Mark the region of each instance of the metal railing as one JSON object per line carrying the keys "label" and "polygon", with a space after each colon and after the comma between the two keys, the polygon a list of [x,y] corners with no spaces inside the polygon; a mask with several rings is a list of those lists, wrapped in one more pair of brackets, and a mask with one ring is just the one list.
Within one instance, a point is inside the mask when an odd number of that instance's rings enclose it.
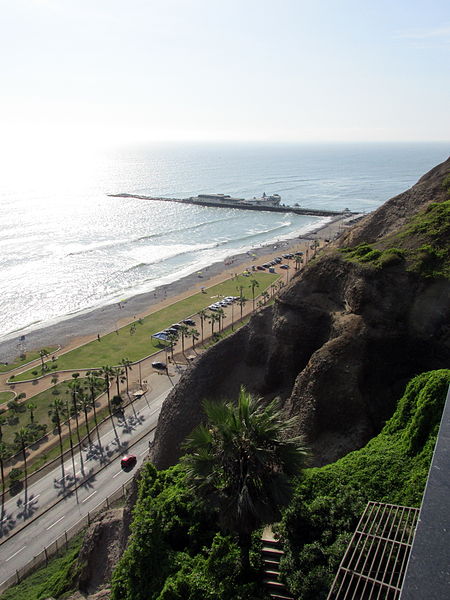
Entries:
{"label": "metal railing", "polygon": [[112,504],[124,497],[128,490],[131,488],[133,476],[112,494],[97,505],[83,517],[56,539],[49,545],[43,548],[43,550],[24,566],[16,570],[15,574],[0,583],[0,594],[10,587],[19,583],[26,577],[43,565],[47,565],[49,560],[61,553],[67,551],[69,542],[74,537],[86,527],[90,525],[94,517],[105,508],[109,509]]}

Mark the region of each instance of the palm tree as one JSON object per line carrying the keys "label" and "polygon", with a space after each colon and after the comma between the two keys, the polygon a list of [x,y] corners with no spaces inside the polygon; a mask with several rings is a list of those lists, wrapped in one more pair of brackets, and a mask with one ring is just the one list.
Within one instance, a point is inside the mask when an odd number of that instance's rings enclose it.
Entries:
{"label": "palm tree", "polygon": [[125,381],[124,376],[124,370],[119,366],[112,368],[112,376],[116,379],[117,396],[120,397],[120,382],[121,382]]}
{"label": "palm tree", "polygon": [[169,341],[171,356],[173,362],[174,360],[174,348],[179,338],[178,334],[174,332],[169,332],[168,336],[167,337]]}
{"label": "palm tree", "polygon": [[198,312],[198,314],[200,319],[201,329],[201,334],[202,344],[204,340],[204,321],[208,319],[208,313],[206,309],[203,309]]}
{"label": "palm tree", "polygon": [[74,451],[72,435],[71,422],[71,418],[69,404],[69,400],[66,400],[65,410],[67,418],[67,421],[69,429],[69,433],[70,447],[72,463],[74,479],[74,483],[76,479],[76,472],[74,456]]}
{"label": "palm tree", "polygon": [[[79,398],[81,394],[81,383],[75,378],[74,380],[68,383],[72,401],[72,408],[71,412],[74,417],[75,415],[76,423],[76,430],[78,442],[81,451],[81,440],[79,430]],[[79,375],[75,373],[71,376]],[[69,413],[69,422],[71,417]]]}
{"label": "palm tree", "polygon": [[60,449],[60,454],[62,473],[64,478],[64,461],[63,456],[64,452],[62,440],[61,423],[61,416],[64,411],[64,404],[62,400],[56,397],[50,404],[48,413],[52,420],[55,424],[58,432]]}
{"label": "palm tree", "polygon": [[113,376],[113,370],[111,366],[105,365],[107,366],[103,366],[100,372],[101,377],[103,377],[104,381],[104,391],[106,391],[109,411],[111,417],[112,419],[112,414],[110,394],[110,381]]}
{"label": "palm tree", "polygon": [[192,339],[192,348],[194,352],[195,350],[195,343],[199,338],[199,333],[196,328],[192,328],[189,330],[188,337],[189,335]]}
{"label": "palm tree", "polygon": [[7,445],[0,441],[0,467],[2,490],[2,497],[1,514],[1,518],[0,522],[3,521],[4,512],[5,496],[6,487],[5,483],[4,468],[4,461],[8,459],[11,455],[11,449]]}
{"label": "palm tree", "polygon": [[30,401],[31,402],[27,403],[26,407],[30,412],[30,423],[34,423],[34,412],[37,407],[37,406],[34,402]]}
{"label": "palm tree", "polygon": [[220,321],[220,316],[216,313],[212,312],[208,317],[208,320],[211,325],[211,334],[213,337],[214,333],[214,326],[216,322]]}
{"label": "palm tree", "polygon": [[128,372],[132,370],[132,362],[127,358],[123,358],[120,364],[123,368],[126,382],[126,388],[128,399],[129,397],[129,381]]}
{"label": "palm tree", "polygon": [[39,355],[41,362],[41,368],[42,374],[45,370],[44,358],[45,358],[49,355],[49,351],[45,348],[41,348],[43,349],[39,350]]}
{"label": "palm tree", "polygon": [[22,452],[24,464],[24,475],[25,495],[27,490],[27,467],[26,450],[27,444],[29,437],[29,432],[24,426],[17,431],[15,433],[14,441]]}
{"label": "palm tree", "polygon": [[97,436],[99,439],[98,425],[96,409],[96,397],[97,397],[100,385],[100,379],[96,371],[92,371],[87,373],[86,378],[86,384],[89,391],[90,397],[90,402],[92,407],[94,411],[94,417],[95,425],[97,432]]}
{"label": "palm tree", "polygon": [[266,304],[270,297],[268,292],[267,291],[263,291],[261,295],[263,302],[263,304]]}
{"label": "palm tree", "polygon": [[4,409],[1,409],[0,416],[0,443],[2,442],[3,434],[3,426],[5,426],[8,422],[7,417],[3,414],[5,413]]}
{"label": "palm tree", "polygon": [[218,320],[219,326],[219,330],[220,332],[223,328],[223,321],[225,317],[225,312],[223,308],[218,308],[215,314],[219,317]]}
{"label": "palm tree", "polygon": [[251,288],[252,294],[253,312],[255,309],[255,288],[259,287],[259,283],[256,279],[252,279],[251,278],[249,287]]}
{"label": "palm tree", "polygon": [[296,270],[299,270],[300,266],[303,262],[303,258],[301,256],[297,255],[296,257],[295,255],[295,266]]}
{"label": "palm tree", "polygon": [[243,308],[245,305],[247,301],[247,299],[243,296],[241,295],[238,300],[240,307],[240,317],[242,321],[243,315]]}
{"label": "palm tree", "polygon": [[83,393],[81,393],[79,400],[79,404],[82,409],[84,413],[85,419],[85,424],[87,435],[88,436],[89,444],[91,444],[90,432],[88,422],[88,410],[89,410],[91,406],[91,402],[90,397]]}
{"label": "palm tree", "polygon": [[236,533],[241,551],[242,570],[244,575],[249,571],[249,554],[252,532],[263,525],[272,523],[280,518],[280,509],[289,502],[292,491],[291,479],[299,473],[305,462],[306,452],[300,437],[286,437],[294,424],[295,419],[285,419],[276,400],[266,406],[254,398],[242,387],[237,403],[205,402],[204,409],[208,423],[196,428],[186,440],[184,447],[188,452],[182,459],[185,465],[187,480],[192,490],[219,508],[219,517],[222,528]]}
{"label": "palm tree", "polygon": [[189,331],[189,328],[185,325],[181,325],[178,330],[178,331],[181,336],[182,352],[184,356],[185,352],[185,345],[184,347],[185,338],[187,335]]}

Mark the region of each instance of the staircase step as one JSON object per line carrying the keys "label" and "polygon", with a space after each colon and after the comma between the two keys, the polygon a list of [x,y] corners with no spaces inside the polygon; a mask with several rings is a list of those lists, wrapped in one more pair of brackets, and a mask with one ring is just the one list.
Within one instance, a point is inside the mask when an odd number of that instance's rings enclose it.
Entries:
{"label": "staircase step", "polygon": [[276,580],[278,576],[279,578],[280,573],[279,571],[264,569],[264,575],[272,580]]}
{"label": "staircase step", "polygon": [[277,540],[276,539],[262,538],[262,540],[261,540],[264,545],[276,546],[280,546],[280,542]]}
{"label": "staircase step", "polygon": [[285,585],[281,582],[271,579],[264,579],[264,582],[266,586],[268,586],[274,590],[276,590],[282,592],[286,591]]}
{"label": "staircase step", "polygon": [[275,565],[279,566],[279,562],[278,557],[263,557],[263,562],[268,565]]}
{"label": "staircase step", "polygon": [[275,555],[280,556],[284,555],[284,553],[281,549],[274,547],[263,546],[262,551],[263,555],[266,554],[271,555]]}

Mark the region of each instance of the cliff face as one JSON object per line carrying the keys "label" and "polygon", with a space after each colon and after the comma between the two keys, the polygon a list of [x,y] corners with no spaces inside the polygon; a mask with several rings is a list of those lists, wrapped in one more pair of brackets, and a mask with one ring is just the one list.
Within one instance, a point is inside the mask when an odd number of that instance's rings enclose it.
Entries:
{"label": "cliff face", "polygon": [[186,436],[202,419],[201,403],[204,398],[234,398],[242,384],[253,393],[267,398],[280,397],[288,415],[298,415],[298,432],[304,434],[312,450],[314,465],[327,463],[363,445],[378,432],[390,416],[407,380],[422,371],[448,367],[450,355],[449,307],[450,283],[445,278],[426,278],[408,269],[404,261],[392,261],[379,268],[346,260],[338,248],[370,241],[380,245],[432,202],[443,202],[448,196],[441,183],[450,170],[450,160],[429,172],[413,188],[391,200],[366,218],[296,276],[272,306],[255,315],[247,325],[203,354],[170,394],[162,407],[151,458],[160,469],[175,463],[181,453],[180,445]]}

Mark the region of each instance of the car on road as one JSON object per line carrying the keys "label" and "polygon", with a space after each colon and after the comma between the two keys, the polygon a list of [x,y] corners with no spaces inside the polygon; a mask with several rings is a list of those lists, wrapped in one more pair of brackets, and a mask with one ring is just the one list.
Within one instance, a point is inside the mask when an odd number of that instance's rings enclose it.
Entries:
{"label": "car on road", "polygon": [[124,469],[129,469],[133,468],[136,464],[137,463],[137,459],[135,455],[125,455],[121,460],[121,467]]}
{"label": "car on road", "polygon": [[183,323],[184,324],[190,326],[194,326],[196,325],[194,320],[190,319],[186,319],[182,321]]}
{"label": "car on road", "polygon": [[154,369],[161,370],[166,370],[167,368],[167,367],[166,363],[162,362],[154,361],[156,362],[152,362],[152,366]]}

